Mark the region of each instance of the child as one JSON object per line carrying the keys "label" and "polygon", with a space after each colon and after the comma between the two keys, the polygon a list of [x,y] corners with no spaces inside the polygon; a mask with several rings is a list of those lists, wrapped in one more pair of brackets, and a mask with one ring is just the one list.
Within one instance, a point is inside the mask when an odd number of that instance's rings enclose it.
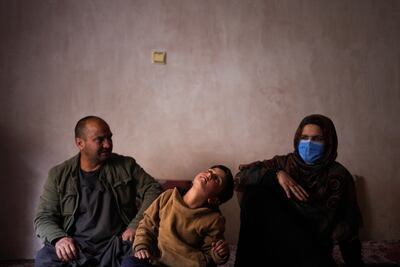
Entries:
{"label": "child", "polygon": [[224,239],[225,219],[218,208],[219,205],[229,200],[233,194],[233,179],[230,169],[222,165],[215,165],[206,171],[200,172],[193,180],[192,186],[186,193],[176,188],[167,190],[158,197],[144,213],[144,217],[139,223],[133,245],[133,256],[126,258],[122,263],[122,267],[178,266],[183,267],[208,266],[215,266],[227,262],[229,255],[229,248],[227,243]]}

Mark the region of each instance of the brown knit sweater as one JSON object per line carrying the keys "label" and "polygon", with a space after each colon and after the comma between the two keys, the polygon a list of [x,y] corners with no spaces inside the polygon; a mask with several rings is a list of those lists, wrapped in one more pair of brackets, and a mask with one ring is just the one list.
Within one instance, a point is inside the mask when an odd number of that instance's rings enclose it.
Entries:
{"label": "brown knit sweater", "polygon": [[144,218],[140,222],[136,232],[136,236],[133,245],[134,251],[146,248],[151,251],[154,257],[152,263],[158,266],[178,266],[183,267],[212,266],[225,263],[229,257],[222,258],[212,250],[212,242],[220,239],[224,239],[225,223],[225,219],[219,211],[206,207],[191,209],[186,206],[177,188],[166,191],[159,196],[144,213]]}

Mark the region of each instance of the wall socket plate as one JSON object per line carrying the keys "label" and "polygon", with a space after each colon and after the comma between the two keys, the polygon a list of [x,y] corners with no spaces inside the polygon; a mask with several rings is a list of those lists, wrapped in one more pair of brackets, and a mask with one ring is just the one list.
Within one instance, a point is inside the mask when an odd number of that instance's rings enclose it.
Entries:
{"label": "wall socket plate", "polygon": [[166,64],[166,52],[164,51],[153,51],[152,54],[152,63],[155,64]]}

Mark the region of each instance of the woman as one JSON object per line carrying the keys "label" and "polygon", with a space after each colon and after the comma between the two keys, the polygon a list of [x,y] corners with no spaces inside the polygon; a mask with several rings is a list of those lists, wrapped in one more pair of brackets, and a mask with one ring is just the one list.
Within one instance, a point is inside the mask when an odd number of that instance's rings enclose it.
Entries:
{"label": "woman", "polygon": [[333,122],[327,117],[320,115],[309,115],[302,120],[295,134],[294,141],[294,152],[283,156],[276,156],[271,159],[240,166],[240,171],[236,176],[236,190],[239,196],[244,193],[240,201],[241,209],[241,224],[235,266],[336,266],[332,256],[333,243],[338,241],[345,264],[352,266],[363,266],[361,255],[361,246],[358,236],[358,230],[361,223],[361,215],[358,207],[353,179],[348,170],[336,161],[338,144],[336,132]]}

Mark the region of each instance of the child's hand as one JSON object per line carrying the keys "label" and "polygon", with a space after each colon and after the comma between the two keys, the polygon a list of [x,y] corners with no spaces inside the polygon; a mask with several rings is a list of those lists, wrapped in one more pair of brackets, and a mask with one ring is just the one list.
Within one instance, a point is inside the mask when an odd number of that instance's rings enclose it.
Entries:
{"label": "child's hand", "polygon": [[149,250],[145,249],[140,249],[140,250],[135,252],[134,256],[139,259],[145,260],[149,260],[151,257],[151,252],[150,254]]}
{"label": "child's hand", "polygon": [[212,247],[213,251],[215,251],[219,256],[223,258],[228,256],[229,254],[229,246],[227,241],[223,240],[219,240],[212,243]]}

